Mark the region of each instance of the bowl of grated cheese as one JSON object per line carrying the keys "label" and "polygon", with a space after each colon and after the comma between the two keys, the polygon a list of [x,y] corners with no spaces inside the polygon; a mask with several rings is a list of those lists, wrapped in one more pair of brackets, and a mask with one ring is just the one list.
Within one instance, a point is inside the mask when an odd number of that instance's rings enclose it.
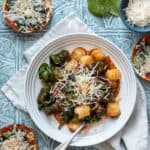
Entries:
{"label": "bowl of grated cheese", "polygon": [[120,16],[123,22],[127,28],[135,32],[144,33],[150,33],[150,1],[148,0],[121,0],[120,7]]}

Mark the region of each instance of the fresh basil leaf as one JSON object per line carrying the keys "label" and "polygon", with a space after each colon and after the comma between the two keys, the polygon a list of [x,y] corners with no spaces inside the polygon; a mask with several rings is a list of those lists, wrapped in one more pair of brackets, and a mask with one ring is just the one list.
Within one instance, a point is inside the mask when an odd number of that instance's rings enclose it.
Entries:
{"label": "fresh basil leaf", "polygon": [[118,16],[119,12],[118,14],[119,10],[119,0],[87,0],[88,4],[88,8],[90,12],[96,16],[104,17],[110,14],[117,16]]}
{"label": "fresh basil leaf", "polygon": [[90,12],[97,16],[103,17],[108,15],[109,13],[109,9],[110,8],[106,7],[106,3],[107,4],[105,0],[88,0],[88,8]]}
{"label": "fresh basil leaf", "polygon": [[117,0],[110,0],[110,4],[111,2],[110,7],[110,14],[115,15],[113,16],[118,16],[119,14],[119,1]]}

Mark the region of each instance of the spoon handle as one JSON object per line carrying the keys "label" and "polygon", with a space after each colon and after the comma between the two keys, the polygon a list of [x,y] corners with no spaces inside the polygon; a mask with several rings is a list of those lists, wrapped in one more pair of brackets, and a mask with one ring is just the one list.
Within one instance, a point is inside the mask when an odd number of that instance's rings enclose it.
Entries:
{"label": "spoon handle", "polygon": [[69,145],[72,141],[75,136],[82,130],[85,126],[83,123],[72,135],[67,141],[59,145],[54,149],[57,150],[65,150]]}

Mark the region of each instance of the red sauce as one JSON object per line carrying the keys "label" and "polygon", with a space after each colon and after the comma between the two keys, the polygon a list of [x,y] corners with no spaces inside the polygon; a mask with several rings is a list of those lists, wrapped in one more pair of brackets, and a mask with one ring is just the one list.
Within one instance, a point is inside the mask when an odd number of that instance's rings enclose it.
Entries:
{"label": "red sauce", "polygon": [[120,80],[117,80],[116,82],[117,84],[115,92],[115,97],[117,97],[119,93],[120,89]]}
{"label": "red sauce", "polygon": [[4,5],[4,9],[3,7],[4,11],[8,11],[9,10],[7,5]]}
{"label": "red sauce", "polygon": [[4,18],[7,23],[13,30],[18,31],[19,28],[18,27],[15,22],[10,21],[8,18]]}
{"label": "red sauce", "polygon": [[113,69],[117,67],[115,65],[109,56],[106,56],[104,60],[104,61],[108,66],[109,69]]}
{"label": "red sauce", "polygon": [[[139,44],[142,42],[144,42],[150,44],[150,35],[145,35],[143,38],[138,41],[136,45],[141,45]],[[140,47],[138,48],[137,49],[135,45],[135,48],[133,49],[132,56],[132,62],[136,54],[140,49]]]}
{"label": "red sauce", "polygon": [[145,74],[146,79],[150,80],[150,72],[146,73]]}
{"label": "red sauce", "polygon": [[133,61],[136,54],[139,50],[139,48],[134,48],[132,55],[132,61]]}
{"label": "red sauce", "polygon": [[63,118],[60,114],[56,113],[56,115],[54,112],[54,116],[58,123],[60,123],[63,119]]}

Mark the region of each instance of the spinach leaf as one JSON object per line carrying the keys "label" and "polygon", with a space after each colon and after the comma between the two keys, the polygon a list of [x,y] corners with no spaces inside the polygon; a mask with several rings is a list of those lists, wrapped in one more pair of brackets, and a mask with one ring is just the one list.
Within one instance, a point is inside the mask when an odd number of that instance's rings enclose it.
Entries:
{"label": "spinach leaf", "polygon": [[88,8],[90,12],[96,16],[104,17],[110,14],[113,15],[118,16],[119,14],[119,0],[87,0],[88,4]]}
{"label": "spinach leaf", "polygon": [[6,140],[10,138],[11,134],[7,132],[5,133],[3,133],[2,136],[3,140]]}
{"label": "spinach leaf", "polygon": [[50,81],[54,81],[55,78],[54,75],[55,77],[53,67],[49,67],[48,64],[45,63],[41,65],[39,69],[39,78],[44,81],[46,82]]}
{"label": "spinach leaf", "polygon": [[113,16],[118,16],[119,14],[119,1],[117,0],[110,0],[110,6],[109,4],[110,10],[110,14],[115,15]]}
{"label": "spinach leaf", "polygon": [[54,95],[49,93],[49,91],[45,90],[47,89],[42,88],[39,94],[38,99],[38,105],[40,110],[44,108],[45,107],[52,105],[54,102],[55,104],[56,99]]}
{"label": "spinach leaf", "polygon": [[70,56],[69,52],[65,50],[62,50],[60,53],[56,54],[50,56],[50,63],[54,65],[55,66],[59,66],[63,65],[65,61],[69,61],[71,59]]}

